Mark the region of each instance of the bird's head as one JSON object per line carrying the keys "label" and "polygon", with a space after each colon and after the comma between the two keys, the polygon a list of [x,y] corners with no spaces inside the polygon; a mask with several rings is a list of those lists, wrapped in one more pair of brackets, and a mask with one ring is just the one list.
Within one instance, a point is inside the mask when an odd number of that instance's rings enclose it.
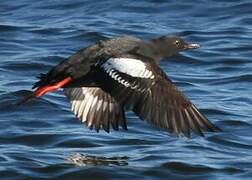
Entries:
{"label": "bird's head", "polygon": [[196,49],[200,47],[200,45],[196,43],[191,43],[185,42],[182,38],[175,36],[164,36],[157,38],[152,40],[152,41],[155,45],[159,49],[161,54],[165,57],[169,57],[176,54],[177,53],[181,51],[192,49]]}

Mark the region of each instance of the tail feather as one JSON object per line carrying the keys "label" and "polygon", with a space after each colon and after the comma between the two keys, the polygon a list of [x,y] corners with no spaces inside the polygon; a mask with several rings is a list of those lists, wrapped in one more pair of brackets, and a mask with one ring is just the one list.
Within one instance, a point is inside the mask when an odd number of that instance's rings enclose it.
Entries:
{"label": "tail feather", "polygon": [[49,80],[48,75],[43,73],[40,73],[37,77],[39,80],[33,85],[32,89],[34,89],[38,87],[44,86],[44,85],[48,84]]}
{"label": "tail feather", "polygon": [[45,78],[46,76],[46,74],[45,73],[41,73],[37,76],[38,80],[39,78],[40,80]]}

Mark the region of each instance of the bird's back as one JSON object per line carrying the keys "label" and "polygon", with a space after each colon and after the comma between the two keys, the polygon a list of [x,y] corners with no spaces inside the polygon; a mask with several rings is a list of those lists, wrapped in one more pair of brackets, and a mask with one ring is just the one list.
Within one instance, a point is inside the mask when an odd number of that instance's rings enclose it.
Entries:
{"label": "bird's back", "polygon": [[61,78],[70,74],[76,77],[80,77],[90,72],[90,68],[95,64],[99,63],[99,61],[105,60],[108,58],[115,56],[119,56],[122,54],[126,54],[134,51],[138,49],[144,41],[138,38],[133,37],[129,36],[125,36],[123,37],[113,38],[105,40],[101,40],[96,43],[85,48],[81,49],[68,58],[64,60],[52,69],[46,74],[42,74],[39,78],[41,80],[34,84],[34,88],[46,85],[52,83],[50,79],[58,80],[58,75],[60,79]]}

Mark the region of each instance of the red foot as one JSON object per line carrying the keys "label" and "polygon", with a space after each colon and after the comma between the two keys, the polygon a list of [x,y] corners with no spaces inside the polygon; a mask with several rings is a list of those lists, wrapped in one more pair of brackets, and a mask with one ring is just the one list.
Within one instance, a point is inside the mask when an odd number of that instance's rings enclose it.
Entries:
{"label": "red foot", "polygon": [[17,105],[20,105],[24,103],[30,99],[35,97],[39,97],[47,93],[48,92],[54,91],[60,88],[71,81],[73,79],[70,77],[68,77],[52,85],[48,85],[43,87],[41,87],[37,89],[31,94],[26,96],[17,103]]}
{"label": "red foot", "polygon": [[33,95],[36,97],[39,97],[47,93],[48,92],[50,92],[56,90],[60,88],[71,81],[73,79],[70,77],[68,77],[64,79],[63,80],[52,85],[50,85],[39,88],[35,91],[34,91]]}

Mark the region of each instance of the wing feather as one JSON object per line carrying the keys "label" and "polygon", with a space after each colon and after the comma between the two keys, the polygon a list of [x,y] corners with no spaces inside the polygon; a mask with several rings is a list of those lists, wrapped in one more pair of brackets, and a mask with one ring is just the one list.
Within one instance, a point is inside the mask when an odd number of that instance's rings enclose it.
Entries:
{"label": "wing feather", "polygon": [[120,125],[123,129],[127,130],[126,120],[125,119],[124,110],[118,102],[111,96],[107,93],[102,90],[103,89],[92,87],[81,87],[79,88],[65,88],[65,94],[69,99],[72,105],[72,110],[77,117],[83,122],[91,129],[95,129],[98,132],[102,128],[107,132],[109,132],[111,127],[116,130],[118,130]]}
{"label": "wing feather", "polygon": [[[193,132],[203,136],[203,130],[215,131],[219,129],[215,126],[203,115],[199,111],[175,86],[162,70],[154,63],[152,64],[148,61],[143,61],[130,58],[111,58],[101,66],[100,73],[98,77],[97,82],[101,87],[127,109],[133,110],[140,118],[157,127],[166,129],[177,134],[183,134],[189,137],[192,131]],[[128,67],[133,65],[134,61],[138,63],[134,68]]]}

